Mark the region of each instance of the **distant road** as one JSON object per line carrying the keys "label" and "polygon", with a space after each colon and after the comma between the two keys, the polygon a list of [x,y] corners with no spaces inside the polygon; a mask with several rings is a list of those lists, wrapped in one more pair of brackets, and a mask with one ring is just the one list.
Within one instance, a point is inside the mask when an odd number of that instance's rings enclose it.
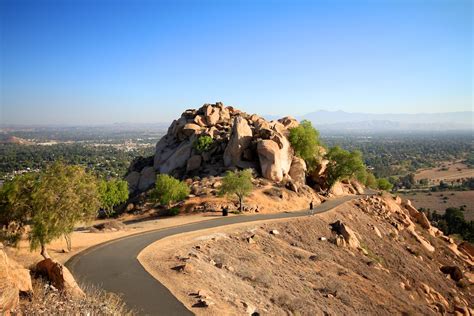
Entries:
{"label": "distant road", "polygon": [[[168,289],[149,274],[142,266],[137,258],[138,254],[151,243],[166,237],[178,234],[222,226],[239,223],[276,219],[300,217],[308,215],[308,210],[296,212],[268,214],[247,215],[224,217],[219,217],[215,219],[148,232],[119,239],[96,246],[82,252],[71,258],[66,264],[78,281],[83,284],[94,284],[107,291],[123,294],[123,298],[128,307],[134,309],[141,315],[193,315]],[[322,213],[360,196],[347,196],[330,200],[313,208],[316,213]]]}

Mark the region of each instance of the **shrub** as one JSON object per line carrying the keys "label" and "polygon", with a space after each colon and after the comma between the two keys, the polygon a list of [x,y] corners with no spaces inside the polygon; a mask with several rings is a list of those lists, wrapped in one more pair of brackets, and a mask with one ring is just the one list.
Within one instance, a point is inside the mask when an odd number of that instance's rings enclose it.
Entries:
{"label": "shrub", "polygon": [[110,217],[114,212],[113,208],[118,205],[126,201],[127,201],[129,195],[128,186],[128,182],[120,179],[113,179],[108,181],[104,180],[100,181],[98,188],[99,196],[101,202],[101,206],[104,210],[107,217]]}
{"label": "shrub", "polygon": [[169,206],[174,203],[184,200],[190,193],[189,187],[183,182],[178,180],[173,177],[166,174],[159,174],[156,179],[155,188],[152,192],[151,195],[152,198],[160,202],[161,204]]}
{"label": "shrub", "polygon": [[170,216],[176,216],[180,213],[180,209],[176,207],[175,207],[168,209],[167,215]]}
{"label": "shrub", "polygon": [[383,190],[389,191],[391,190],[393,186],[392,183],[389,182],[388,179],[384,178],[381,178],[377,180],[377,185],[378,189]]}
{"label": "shrub", "polygon": [[205,135],[207,136],[201,136],[193,143],[193,147],[200,153],[209,151],[212,145],[213,145],[213,141],[212,137]]}
{"label": "shrub", "polygon": [[319,132],[312,126],[311,121],[303,120],[299,126],[290,129],[289,138],[290,143],[294,150],[296,155],[301,158],[305,161],[309,170],[313,169],[317,162],[319,154],[319,147],[321,144],[319,137]]}

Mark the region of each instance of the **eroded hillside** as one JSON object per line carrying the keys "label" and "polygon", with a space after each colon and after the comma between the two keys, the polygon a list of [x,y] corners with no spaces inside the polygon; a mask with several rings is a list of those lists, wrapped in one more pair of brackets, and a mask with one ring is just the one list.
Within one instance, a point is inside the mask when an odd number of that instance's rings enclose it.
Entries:
{"label": "eroded hillside", "polygon": [[474,302],[472,290],[472,254],[465,247],[459,247],[450,239],[429,225],[422,213],[417,212],[409,203],[404,203],[387,195],[356,199],[328,212],[309,217],[267,223],[215,229],[203,237],[202,233],[179,236],[181,246],[176,249],[176,240],[172,238],[158,242],[148,247],[139,257],[145,268],[163,283],[196,314],[209,315],[242,315],[257,312],[264,315],[284,315],[288,314],[317,315],[427,315],[443,314],[473,315],[473,310],[469,308]]}

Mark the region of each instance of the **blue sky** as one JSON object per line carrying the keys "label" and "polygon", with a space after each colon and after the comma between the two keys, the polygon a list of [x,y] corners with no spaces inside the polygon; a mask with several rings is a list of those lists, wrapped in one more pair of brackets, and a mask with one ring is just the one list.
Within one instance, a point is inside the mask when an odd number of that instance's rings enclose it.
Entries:
{"label": "blue sky", "polygon": [[173,119],[186,109],[220,101],[252,113],[283,115],[299,115],[320,109],[378,113],[395,112],[401,113],[461,111],[472,110],[473,84],[472,44],[473,40],[472,2],[468,0],[411,0],[243,1],[224,1],[66,0],[46,1],[0,0],[1,50],[0,114],[2,123],[39,124],[92,124],[118,122],[161,122]]}

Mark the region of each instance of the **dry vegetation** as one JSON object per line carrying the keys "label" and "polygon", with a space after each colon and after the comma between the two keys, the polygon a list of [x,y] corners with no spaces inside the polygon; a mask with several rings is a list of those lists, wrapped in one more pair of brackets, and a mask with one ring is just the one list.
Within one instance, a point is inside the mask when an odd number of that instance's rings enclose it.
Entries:
{"label": "dry vegetation", "polygon": [[[406,230],[398,231],[386,219],[369,214],[356,207],[353,201],[340,207],[317,216],[212,229],[203,238],[202,233],[192,233],[168,238],[151,245],[139,255],[139,260],[149,272],[172,291],[190,310],[199,315],[240,315],[257,311],[262,315],[430,315],[474,304],[471,268],[448,248],[448,243],[430,235],[419,227],[416,232],[436,248],[436,252],[429,252]],[[361,243],[359,250],[335,246],[329,224],[340,219],[354,230]],[[456,283],[440,271],[440,265],[455,265],[462,268],[468,278]],[[176,238],[179,238],[180,246],[176,249]],[[269,233],[275,229],[280,233],[276,234]],[[374,226],[381,233],[379,237]],[[441,297],[447,301],[443,304]]]}
{"label": "dry vegetation", "polygon": [[437,167],[429,169],[423,169],[415,173],[415,180],[426,179],[430,180],[436,183],[441,181],[450,182],[460,179],[470,178],[474,177],[474,169],[469,167],[465,164],[461,162],[442,162]]}
{"label": "dry vegetation", "polygon": [[474,220],[474,191],[455,191],[433,192],[421,192],[402,194],[400,195],[404,198],[412,200],[417,207],[431,210],[432,211],[436,210],[439,214],[443,214],[447,208],[452,207],[459,208],[464,205],[466,210],[464,214],[466,221]]}
{"label": "dry vegetation", "polygon": [[115,315],[135,315],[133,311],[127,309],[120,296],[92,287],[87,288],[83,288],[86,294],[85,298],[74,298],[62,293],[41,278],[32,279],[34,292],[29,296],[22,297],[20,304],[20,310],[23,315]]}

